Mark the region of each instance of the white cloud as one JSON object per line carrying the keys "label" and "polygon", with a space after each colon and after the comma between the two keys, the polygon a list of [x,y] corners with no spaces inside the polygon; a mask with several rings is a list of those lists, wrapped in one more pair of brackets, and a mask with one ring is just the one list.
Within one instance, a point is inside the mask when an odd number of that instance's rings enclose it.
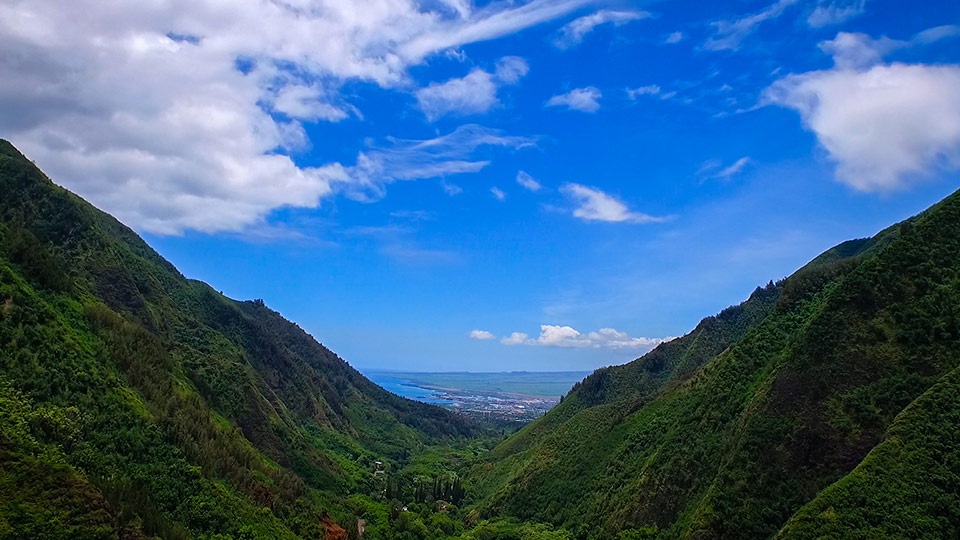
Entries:
{"label": "white cloud", "polygon": [[505,201],[506,197],[506,193],[497,187],[491,187],[490,192],[497,200],[501,202]]}
{"label": "white cloud", "polygon": [[519,345],[524,344],[528,341],[529,337],[526,333],[518,332],[514,332],[509,336],[501,339],[501,343],[505,345]]}
{"label": "white cloud", "polygon": [[477,340],[493,340],[497,338],[493,333],[484,330],[474,329],[469,334],[469,338]]}
{"label": "white cloud", "polygon": [[[139,230],[171,235],[190,228],[208,232],[242,229],[261,222],[274,209],[285,206],[312,207],[354,179],[338,162],[316,167],[299,167],[289,154],[312,144],[301,122],[342,121],[361,114],[339,92],[345,82],[360,80],[386,88],[409,87],[408,68],[429,56],[470,43],[497,38],[559,17],[583,6],[588,0],[534,0],[523,4],[493,3],[476,10],[466,0],[445,0],[430,11],[414,0],[363,3],[347,2],[247,2],[230,6],[213,0],[154,2],[119,2],[37,0],[0,4],[0,110],[0,130],[57,180]],[[515,63],[498,70],[501,80],[520,76]]]}
{"label": "white cloud", "polygon": [[631,337],[626,333],[610,328],[603,328],[597,331],[584,334],[569,326],[549,325],[540,325],[540,334],[536,339],[532,339],[525,333],[515,332],[509,337],[502,339],[501,343],[508,345],[519,345],[573,348],[606,348],[610,349],[651,348],[659,344],[676,338],[659,338]]}
{"label": "white cloud", "polygon": [[496,95],[497,87],[491,74],[479,69],[474,69],[465,77],[451,80],[440,84],[434,83],[417,91],[416,96],[419,106],[429,121],[434,121],[447,114],[465,115],[482,113],[486,112],[499,103]]}
{"label": "white cloud", "polygon": [[581,43],[585,36],[598,26],[603,24],[612,23],[616,26],[620,26],[629,22],[650,17],[649,13],[641,11],[623,11],[601,10],[595,13],[578,18],[562,27],[554,41],[554,45],[559,48],[564,49],[572,47]]}
{"label": "white cloud", "polygon": [[322,87],[293,84],[279,89],[273,97],[272,106],[273,110],[284,114],[293,119],[310,121],[323,120],[335,122],[348,118],[349,114],[340,107],[333,105],[326,99],[325,91]]}
{"label": "white cloud", "polygon": [[657,85],[648,85],[631,89],[629,88],[625,90],[630,100],[635,100],[639,97],[644,96],[655,96],[661,93],[661,87]]}
{"label": "white cloud", "polygon": [[452,79],[442,83],[433,83],[426,87],[417,90],[415,94],[420,108],[430,122],[448,114],[465,115],[485,113],[500,103],[496,95],[501,84],[516,84],[528,71],[528,64],[520,57],[504,57],[498,64],[493,74],[477,68],[464,77]]}
{"label": "white cloud", "polygon": [[539,191],[542,187],[540,183],[530,175],[524,171],[520,170],[522,171],[518,171],[516,178],[516,182],[524,188],[531,192],[535,192]]}
{"label": "white cloud", "polygon": [[664,221],[664,218],[660,218],[641,213],[631,211],[624,203],[598,189],[572,183],[568,183],[561,187],[561,191],[579,205],[573,212],[573,216],[585,221],[621,222],[632,223],[647,223]]}
{"label": "white cloud", "polygon": [[819,142],[837,164],[837,178],[860,191],[886,191],[904,187],[919,176],[926,176],[942,168],[955,169],[960,165],[960,65],[939,66],[891,64],[875,66],[864,71],[839,68],[788,76],[774,83],[765,93],[766,102],[794,109],[799,113],[805,126],[815,133]]}
{"label": "white cloud", "polygon": [[679,43],[685,39],[685,35],[679,31],[675,31],[667,36],[664,41],[665,44],[674,44]]}
{"label": "white cloud", "polygon": [[778,0],[778,1],[759,12],[738,19],[717,21],[710,24],[714,29],[714,33],[704,44],[705,49],[717,51],[722,50],[738,50],[742,41],[754,32],[759,25],[766,21],[775,19],[782,15],[786,9],[800,0]]}
{"label": "white cloud", "polygon": [[565,94],[557,95],[550,98],[546,104],[548,106],[564,106],[572,110],[576,110],[584,112],[596,112],[601,107],[598,101],[602,96],[600,90],[592,86],[585,88],[575,89]]}
{"label": "white cloud", "polygon": [[842,0],[838,1],[826,0],[819,0],[817,7],[811,12],[807,19],[808,25],[814,28],[820,28],[826,26],[839,24],[849,19],[860,15],[865,12],[865,8],[866,0]]}

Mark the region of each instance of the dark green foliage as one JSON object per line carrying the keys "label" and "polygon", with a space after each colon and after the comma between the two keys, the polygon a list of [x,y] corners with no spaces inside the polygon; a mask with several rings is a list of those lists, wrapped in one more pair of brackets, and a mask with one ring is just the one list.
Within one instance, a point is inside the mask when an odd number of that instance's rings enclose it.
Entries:
{"label": "dark green foliage", "polygon": [[482,521],[474,528],[460,538],[464,540],[567,540],[571,538],[569,532],[542,524],[524,523],[511,519],[495,519],[488,521]]}
{"label": "dark green foliage", "polygon": [[822,492],[791,519],[779,534],[779,538],[817,538],[840,537],[935,539],[960,537],[960,370],[955,369],[909,406],[897,417],[881,444],[874,448],[853,472]]}
{"label": "dark green foliage", "polygon": [[[452,443],[479,432],[472,422],[440,408],[405,400],[382,390],[261,301],[236,303],[202,283],[187,280],[122,224],[54,184],[5,141],[0,141],[0,494],[0,537],[99,538],[125,536],[270,538],[319,537],[336,522],[355,525],[358,515],[368,515],[371,525],[367,539],[388,538],[395,523],[379,518],[380,481],[371,474],[377,460],[396,466],[431,445]],[[441,535],[439,525],[428,527],[429,539]],[[429,522],[434,510],[426,509],[421,518]]]}

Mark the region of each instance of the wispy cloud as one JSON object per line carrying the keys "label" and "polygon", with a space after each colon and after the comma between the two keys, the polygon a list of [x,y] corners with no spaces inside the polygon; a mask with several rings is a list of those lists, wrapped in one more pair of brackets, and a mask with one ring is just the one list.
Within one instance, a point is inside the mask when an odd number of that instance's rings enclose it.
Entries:
{"label": "wispy cloud", "polygon": [[507,196],[506,193],[497,187],[491,187],[490,192],[494,198],[501,202],[505,201]]}
{"label": "wispy cloud", "polygon": [[841,33],[832,41],[821,44],[823,50],[833,54],[836,66],[832,69],[789,75],[778,80],[763,93],[764,103],[790,108],[798,112],[805,127],[815,133],[820,144],[837,164],[836,176],[839,180],[860,191],[888,191],[908,186],[913,182],[941,170],[954,170],[960,167],[960,86],[960,65],[882,64],[882,56],[892,48],[922,44],[956,35],[955,27],[941,27],[917,34],[911,41],[875,40],[863,35]]}
{"label": "wispy cloud", "polygon": [[410,39],[401,44],[397,49],[400,56],[410,62],[418,61],[433,52],[467,44],[494,39],[558,18],[590,3],[593,0],[535,0],[517,6],[495,3],[473,13],[469,19],[461,20],[438,19]]}
{"label": "wispy cloud", "polygon": [[449,250],[424,248],[412,243],[395,242],[384,245],[381,249],[381,253],[399,263],[418,266],[421,265],[445,265],[461,263],[464,259],[458,252]]}
{"label": "wispy cloud", "polygon": [[523,77],[529,73],[529,66],[526,60],[521,57],[515,56],[508,56],[500,59],[495,68],[494,75],[502,84],[515,84]]}
{"label": "wispy cloud", "polygon": [[898,40],[885,37],[873,38],[865,34],[841,32],[832,40],[821,42],[818,47],[824,52],[832,56],[836,67],[843,69],[861,69],[880,64],[885,56],[897,50],[930,45],[942,40],[960,37],[960,26],[954,25],[945,25],[927,29],[916,34],[908,40]]}
{"label": "wispy cloud", "polygon": [[679,43],[685,39],[684,33],[679,31],[675,31],[668,35],[664,40],[664,44],[675,44]]}
{"label": "wispy cloud", "polygon": [[575,19],[561,29],[553,42],[556,47],[563,49],[573,47],[581,43],[586,35],[593,31],[599,25],[611,23],[616,26],[620,26],[629,22],[650,17],[650,13],[642,11],[625,11],[601,10],[595,13]]}
{"label": "wispy cloud", "polygon": [[436,219],[436,213],[423,210],[397,210],[399,211],[394,211],[389,214],[392,217],[417,223],[427,221],[431,221]]}
{"label": "wispy cloud", "polygon": [[500,340],[502,344],[513,346],[519,345],[553,347],[565,348],[624,349],[652,348],[659,344],[676,338],[660,338],[632,337],[626,333],[610,328],[603,328],[593,332],[583,333],[569,326],[549,325],[540,325],[540,335],[535,339],[531,338],[526,333],[516,332]]}
{"label": "wispy cloud", "polygon": [[591,113],[600,109],[599,99],[603,96],[600,90],[591,86],[572,90],[567,93],[554,96],[547,101],[546,106],[561,106],[573,110]]}
{"label": "wispy cloud", "polygon": [[711,24],[715,32],[703,45],[705,49],[714,51],[727,50],[735,50],[739,48],[743,40],[753,33],[760,24],[779,17],[791,6],[795,4],[800,0],[778,0],[778,1],[759,12],[736,19],[716,21]]}
{"label": "wispy cloud", "polygon": [[626,93],[630,100],[635,100],[642,96],[656,96],[661,94],[661,87],[657,85],[648,85],[635,88],[627,88]]}
{"label": "wispy cloud", "polygon": [[561,187],[561,192],[578,205],[571,214],[584,221],[593,221],[623,223],[649,223],[665,221],[665,218],[656,217],[630,210],[625,204],[614,197],[598,189],[569,182]]}
{"label": "wispy cloud", "polygon": [[718,160],[710,160],[704,163],[699,170],[699,174],[704,177],[716,179],[727,180],[741,173],[751,162],[750,157],[741,157],[730,165],[724,166],[722,162]]}
{"label": "wispy cloud", "polygon": [[455,184],[449,183],[444,180],[441,184],[442,188],[447,195],[452,197],[459,195],[463,193],[463,189],[459,186]]}
{"label": "wispy cloud", "polygon": [[496,94],[502,85],[517,83],[530,69],[524,59],[517,57],[505,57],[499,61],[493,73],[477,68],[464,77],[451,79],[443,83],[433,83],[416,91],[415,95],[419,106],[429,121],[434,121],[446,115],[467,115],[484,113],[501,104]]}
{"label": "wispy cloud", "polygon": [[529,174],[522,170],[518,172],[516,178],[516,182],[520,185],[525,189],[532,192],[537,192],[542,188],[541,184]]}
{"label": "wispy cloud", "polygon": [[839,24],[847,20],[865,13],[866,0],[819,0],[818,4],[808,17],[807,22],[810,27],[817,28]]}
{"label": "wispy cloud", "polygon": [[483,147],[498,147],[514,150],[535,145],[534,139],[526,137],[508,136],[499,131],[472,124],[459,127],[449,134],[426,140],[409,140],[390,138],[384,143],[376,144],[358,155],[356,165],[341,169],[346,178],[337,188],[358,200],[376,200],[383,196],[386,185],[394,181],[435,178],[456,174],[477,172],[489,164],[489,160],[473,158],[477,149]]}

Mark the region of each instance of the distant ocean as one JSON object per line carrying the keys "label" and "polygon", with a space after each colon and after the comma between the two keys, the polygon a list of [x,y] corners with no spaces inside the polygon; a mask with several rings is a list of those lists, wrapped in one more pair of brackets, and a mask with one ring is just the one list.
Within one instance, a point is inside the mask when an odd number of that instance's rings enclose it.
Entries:
{"label": "distant ocean", "polygon": [[440,405],[449,405],[456,402],[453,401],[440,398],[435,391],[418,387],[414,383],[411,379],[407,378],[402,374],[392,374],[380,372],[370,372],[366,374],[368,378],[378,385],[391,392],[406,398],[422,402]]}

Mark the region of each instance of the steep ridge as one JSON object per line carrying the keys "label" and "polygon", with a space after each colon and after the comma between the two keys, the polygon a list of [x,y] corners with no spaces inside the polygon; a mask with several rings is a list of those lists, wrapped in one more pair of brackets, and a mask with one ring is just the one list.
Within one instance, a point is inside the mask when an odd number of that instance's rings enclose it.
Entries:
{"label": "steep ridge", "polygon": [[325,524],[356,522],[356,515],[342,503],[347,495],[379,492],[371,473],[375,461],[397,462],[424,446],[477,433],[475,424],[443,409],[407,400],[382,390],[304,332],[259,301],[235,302],[200,282],[187,280],[128,228],[52,182],[9,143],[0,140],[0,492],[0,537],[90,538],[158,536],[176,538],[220,534],[242,537],[323,537]]}
{"label": "steep ridge", "polygon": [[[703,323],[693,332],[623,367],[602,370],[587,378],[554,411],[500,445],[471,476],[482,497],[477,501],[480,515],[504,514],[566,526],[578,538],[644,537],[759,538],[774,536],[800,508],[809,503],[782,532],[808,538],[807,531],[868,530],[852,501],[839,505],[840,495],[862,494],[869,482],[886,482],[897,489],[921,484],[925,474],[948,470],[941,466],[911,473],[912,465],[937,460],[925,444],[948,447],[956,433],[936,431],[920,442],[917,424],[949,428],[952,417],[931,419],[919,411],[932,410],[931,398],[918,399],[928,391],[949,401],[949,390],[931,391],[960,361],[960,194],[955,194],[919,216],[884,231],[872,239],[847,242],[823,254],[787,279],[757,292],[738,308],[756,314],[713,334]],[[879,497],[869,507],[874,520],[886,513],[925,519],[925,534],[940,537],[957,535],[958,506],[936,504],[904,489],[899,496]],[[931,494],[948,494],[952,502],[960,492],[960,481],[955,473],[941,474]],[[684,355],[701,338],[715,344],[685,364]],[[896,476],[868,466],[871,460],[908,477]],[[818,497],[819,492],[850,473],[863,461],[863,467]],[[913,453],[899,452],[908,432]],[[890,505],[912,499],[909,511]],[[669,376],[657,377],[665,365]]]}

